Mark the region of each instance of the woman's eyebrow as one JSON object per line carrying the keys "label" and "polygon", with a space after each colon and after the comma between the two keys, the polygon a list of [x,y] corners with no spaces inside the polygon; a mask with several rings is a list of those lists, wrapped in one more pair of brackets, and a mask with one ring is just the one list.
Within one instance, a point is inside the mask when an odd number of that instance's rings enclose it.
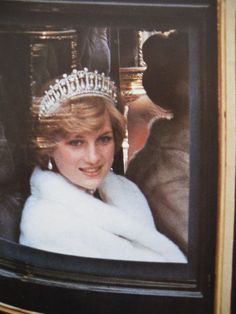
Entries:
{"label": "woman's eyebrow", "polygon": [[68,140],[77,139],[83,139],[84,137],[84,135],[80,134],[75,134],[77,135],[70,136],[68,139]]}
{"label": "woman's eyebrow", "polygon": [[112,130],[109,130],[105,131],[100,134],[99,135],[99,136],[108,135],[112,135],[113,133],[113,131]]}

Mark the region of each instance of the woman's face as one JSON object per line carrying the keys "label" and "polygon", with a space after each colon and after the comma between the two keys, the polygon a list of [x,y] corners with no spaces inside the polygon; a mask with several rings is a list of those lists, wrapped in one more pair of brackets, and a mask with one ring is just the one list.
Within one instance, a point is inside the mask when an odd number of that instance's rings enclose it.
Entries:
{"label": "woman's face", "polygon": [[111,168],[113,161],[115,146],[113,132],[109,116],[106,113],[105,122],[102,128],[96,131],[79,134],[73,134],[68,138],[58,142],[52,156],[60,173],[74,184],[87,189],[95,190],[100,184]]}

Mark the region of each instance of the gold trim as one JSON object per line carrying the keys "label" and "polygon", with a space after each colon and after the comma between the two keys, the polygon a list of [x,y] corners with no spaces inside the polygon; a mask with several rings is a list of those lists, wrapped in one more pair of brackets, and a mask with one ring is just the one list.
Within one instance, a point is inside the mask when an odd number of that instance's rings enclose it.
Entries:
{"label": "gold trim", "polygon": [[30,311],[20,308],[16,307],[0,302],[0,313],[17,314],[42,314],[42,312],[40,313],[38,312]]}
{"label": "gold trim", "polygon": [[76,41],[77,37],[77,33],[76,30],[72,29],[68,29],[68,30],[53,30],[42,31],[18,30],[19,31],[11,30],[0,30],[0,35],[3,34],[12,34],[17,35],[28,36],[30,37],[32,41],[39,40],[67,40]]}
{"label": "gold trim", "polygon": [[236,5],[235,0],[218,0],[217,4],[218,14],[218,40],[219,44],[218,57],[219,79],[218,83],[219,87],[219,159],[218,212],[216,266],[215,304],[214,314],[230,314],[231,309],[232,267],[233,247],[234,225],[235,195],[235,145],[236,141],[235,130],[235,19]]}
{"label": "gold trim", "polygon": [[142,80],[143,72],[145,71],[146,67],[121,67],[119,68],[120,78],[120,84],[121,94],[126,98],[126,102],[128,100],[129,96],[134,95],[139,96],[137,95],[142,95],[146,94],[142,84]]}

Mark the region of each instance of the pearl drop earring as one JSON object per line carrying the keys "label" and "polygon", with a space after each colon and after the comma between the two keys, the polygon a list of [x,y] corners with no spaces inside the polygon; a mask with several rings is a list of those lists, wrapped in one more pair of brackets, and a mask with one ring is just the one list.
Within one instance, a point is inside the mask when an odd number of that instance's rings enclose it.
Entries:
{"label": "pearl drop earring", "polygon": [[52,170],[53,168],[52,161],[51,163],[51,159],[49,156],[48,166],[48,170]]}

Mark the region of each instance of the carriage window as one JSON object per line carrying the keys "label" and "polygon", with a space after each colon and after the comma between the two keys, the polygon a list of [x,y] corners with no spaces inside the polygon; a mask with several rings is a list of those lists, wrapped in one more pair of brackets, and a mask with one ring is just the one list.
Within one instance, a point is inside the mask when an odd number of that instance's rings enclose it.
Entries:
{"label": "carriage window", "polygon": [[[171,241],[175,243],[187,257],[188,247],[189,183],[189,112],[188,83],[188,63],[189,51],[188,34],[174,29],[168,31],[156,30],[119,29],[116,36],[120,46],[114,45],[114,31],[104,27],[92,27],[88,29],[73,29],[57,31],[38,31],[15,34],[5,33],[1,35],[4,49],[2,49],[2,86],[1,90],[6,93],[4,103],[2,107],[2,126],[5,148],[3,148],[9,156],[2,165],[11,175],[5,175],[11,188],[13,180],[15,186],[13,195],[9,194],[11,204],[14,208],[15,194],[22,193],[22,198],[20,204],[24,204],[25,200],[30,192],[28,181],[33,166],[30,148],[32,140],[31,130],[33,122],[30,115],[33,110],[32,105],[35,99],[41,95],[44,87],[51,81],[65,73],[71,73],[72,69],[95,71],[101,72],[112,77],[120,87],[121,101],[118,108],[126,117],[128,126],[126,132],[121,153],[123,157],[119,162],[127,178],[136,183],[144,194],[149,204],[156,228]],[[15,49],[9,56],[10,47],[17,41],[21,43],[20,48]],[[8,68],[3,68],[6,63],[14,67],[14,74],[9,76]],[[15,87],[15,92],[6,92],[6,87],[10,84]],[[127,195],[119,195],[124,199]],[[21,182],[24,178],[23,188]]]}

